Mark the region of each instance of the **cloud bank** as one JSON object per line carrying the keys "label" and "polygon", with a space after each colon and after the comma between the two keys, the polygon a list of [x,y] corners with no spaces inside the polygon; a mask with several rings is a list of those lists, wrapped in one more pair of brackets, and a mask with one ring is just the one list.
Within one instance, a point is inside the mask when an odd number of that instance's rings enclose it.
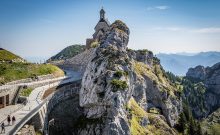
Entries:
{"label": "cloud bank", "polygon": [[164,5],[160,5],[158,6],[151,6],[147,7],[147,11],[158,10],[166,10],[170,8],[169,6]]}
{"label": "cloud bank", "polygon": [[212,27],[196,28],[192,28],[176,27],[156,27],[152,29],[156,30],[165,31],[182,32],[188,32],[192,33],[205,34],[220,34],[220,27]]}

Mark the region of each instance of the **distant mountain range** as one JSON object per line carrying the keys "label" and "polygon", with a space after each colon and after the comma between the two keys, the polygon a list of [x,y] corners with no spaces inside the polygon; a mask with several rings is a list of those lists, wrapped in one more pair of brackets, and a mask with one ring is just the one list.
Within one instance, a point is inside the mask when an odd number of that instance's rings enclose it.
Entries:
{"label": "distant mountain range", "polygon": [[169,71],[177,75],[181,75],[181,76],[185,75],[188,69],[196,66],[201,65],[206,67],[207,66],[211,66],[215,64],[216,63],[220,62],[220,52],[217,52],[212,51],[208,52],[202,52],[195,54],[182,53],[172,54],[168,54],[160,53],[156,55],[161,61],[161,63],[163,67],[166,71]]}

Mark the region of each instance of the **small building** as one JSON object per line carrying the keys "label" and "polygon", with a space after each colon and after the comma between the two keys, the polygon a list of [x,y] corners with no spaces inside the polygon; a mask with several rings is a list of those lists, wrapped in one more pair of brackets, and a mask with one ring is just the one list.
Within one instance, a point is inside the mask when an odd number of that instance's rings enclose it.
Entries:
{"label": "small building", "polygon": [[98,23],[97,24],[94,29],[95,29],[95,33],[93,34],[93,38],[90,38],[86,40],[86,49],[92,48],[91,47],[91,43],[96,41],[99,42],[105,33],[109,31],[110,27],[110,25],[111,25],[107,19],[106,17],[105,19],[105,12],[103,8],[100,10],[100,19]]}
{"label": "small building", "polygon": [[5,95],[0,96],[0,109],[5,107],[6,106],[10,105],[9,104],[9,94]]}

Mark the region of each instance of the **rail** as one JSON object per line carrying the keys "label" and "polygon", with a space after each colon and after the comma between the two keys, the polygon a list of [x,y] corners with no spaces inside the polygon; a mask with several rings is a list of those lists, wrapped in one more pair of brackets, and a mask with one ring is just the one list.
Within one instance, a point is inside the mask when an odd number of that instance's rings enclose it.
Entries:
{"label": "rail", "polygon": [[59,103],[61,102],[59,101],[65,100],[71,97],[73,97],[77,94],[79,93],[80,87],[76,87],[72,89],[68,89],[67,91],[69,92],[65,92],[58,95],[53,96],[53,97],[48,104],[47,114],[50,114],[51,111],[54,107],[56,105]]}
{"label": "rail", "polygon": [[79,93],[79,91],[81,87],[81,80],[78,80],[74,82],[73,86],[69,87],[69,88],[64,86],[64,88],[60,87],[60,88],[59,92],[55,93],[51,99],[50,100],[47,107],[47,112],[45,117],[44,126],[44,132],[47,133],[48,133],[48,117],[51,112],[56,105],[60,103],[60,101],[62,101],[70,98],[71,97],[75,97],[77,93],[78,95]]}
{"label": "rail", "polygon": [[17,130],[21,130],[20,129],[24,124],[25,123],[29,120],[31,119],[29,118],[31,118],[40,110],[43,105],[45,105],[45,102],[46,104],[53,95],[51,95],[49,96],[38,106],[29,113],[24,117],[23,117],[21,121],[18,122],[20,123],[17,123],[13,129],[9,132],[9,135],[14,135],[19,131]]}
{"label": "rail", "polygon": [[[51,98],[54,98],[54,95],[57,94],[56,92],[55,94],[51,94],[45,99],[44,99],[42,103],[41,103],[35,108],[25,116],[21,119],[22,120],[18,122],[15,126],[9,133],[9,135],[13,135],[17,133],[23,125],[35,115],[45,104],[45,103],[49,103],[47,105],[47,109],[50,102],[51,102]],[[82,81],[80,80],[78,80],[71,83],[75,85],[73,86],[77,86],[81,83],[78,83]],[[64,87],[64,90],[65,92],[65,85],[70,83],[63,83],[65,84],[60,84],[63,86],[58,88],[60,88],[63,89],[62,87]],[[66,92],[63,93],[66,95]],[[71,93],[73,93],[72,90]],[[77,92],[78,94],[78,91]]]}

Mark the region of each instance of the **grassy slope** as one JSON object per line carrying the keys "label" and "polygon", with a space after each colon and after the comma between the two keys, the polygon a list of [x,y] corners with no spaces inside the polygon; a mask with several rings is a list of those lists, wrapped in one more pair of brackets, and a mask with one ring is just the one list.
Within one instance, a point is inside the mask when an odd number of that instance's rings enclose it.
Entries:
{"label": "grassy slope", "polygon": [[22,58],[6,50],[0,48],[0,61],[5,60],[3,61],[8,61],[16,59],[22,59]]}
{"label": "grassy slope", "polygon": [[49,74],[53,74],[56,76],[60,76],[64,75],[63,71],[57,67],[53,65],[49,64],[40,64],[22,63],[3,63],[1,64],[0,65],[0,84],[6,83],[12,81],[21,79],[34,77],[36,76]]}
{"label": "grassy slope", "polygon": [[220,120],[219,122],[220,114],[220,108],[218,109],[207,117],[208,118],[203,119],[201,122],[203,133],[207,133],[209,135],[213,134],[213,135],[217,134],[215,135],[220,135]]}
{"label": "grassy slope", "polygon": [[[152,113],[148,113],[139,106],[136,101],[132,98],[128,101],[127,108],[128,109],[131,116],[131,118],[129,121],[131,125],[130,124],[131,134],[134,135],[147,135],[145,134],[154,135],[163,135],[178,134],[174,131],[175,130],[169,127],[169,126],[162,117],[162,116]],[[145,126],[143,126],[140,124],[143,118],[145,118],[149,119],[149,124]]]}
{"label": "grassy slope", "polygon": [[174,92],[179,90],[177,88],[177,87],[172,83],[171,82],[166,76],[165,72],[161,69],[160,65],[156,64],[153,65],[153,68],[151,68],[147,65],[141,62],[134,61],[133,63],[134,69],[137,74],[137,75],[142,76],[146,76],[153,80],[153,81],[155,84],[156,85],[160,85],[160,89],[163,90],[168,91],[170,95],[173,95],[174,97]]}
{"label": "grassy slope", "polygon": [[69,46],[65,48],[60,52],[54,56],[50,58],[51,61],[58,60],[63,60],[74,57],[76,55],[84,51],[85,50],[85,46],[83,45],[72,45],[70,46]]}

